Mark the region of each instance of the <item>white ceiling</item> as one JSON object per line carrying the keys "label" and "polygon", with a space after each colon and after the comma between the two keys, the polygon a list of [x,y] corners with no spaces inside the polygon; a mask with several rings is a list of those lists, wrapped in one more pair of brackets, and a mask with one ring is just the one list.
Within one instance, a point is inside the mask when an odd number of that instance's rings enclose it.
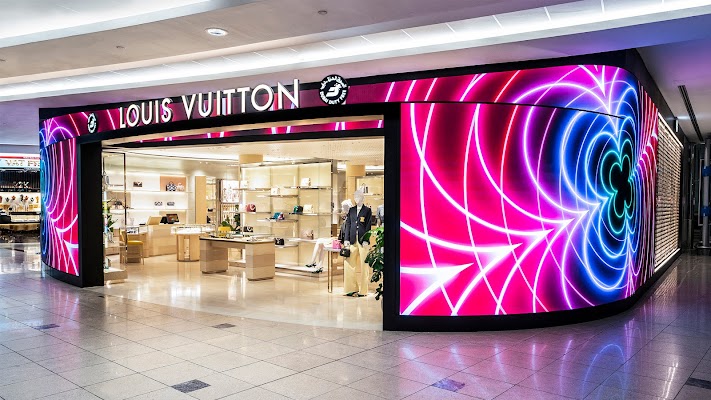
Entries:
{"label": "white ceiling", "polygon": [[[0,83],[0,144],[37,145],[37,109],[170,96],[261,82],[272,83],[298,78],[305,82],[318,81],[327,73],[339,73],[348,77],[547,58],[640,47],[649,68],[690,139],[696,135],[683,123],[685,111],[674,82],[685,82],[704,133],[711,133],[711,116],[707,112],[711,96],[708,91],[711,45],[711,1],[691,0],[587,0],[575,2],[544,0],[497,1],[493,0],[451,0],[443,3],[426,0],[360,0],[356,2],[341,0],[264,0],[251,2],[211,1],[197,4],[215,10],[193,14],[178,6],[184,16],[120,28],[4,47],[1,41],[28,37],[26,33],[0,41]],[[48,92],[24,94],[27,99],[10,101],[9,90],[25,90],[28,86],[40,86]],[[222,38],[209,37],[202,32],[207,26],[227,27],[231,34]],[[328,59],[314,59],[283,55],[328,55]],[[172,79],[167,71],[177,70],[188,71]],[[315,12],[327,8],[326,17]],[[62,92],[64,96],[40,98]],[[71,89],[79,81],[81,89]]]}

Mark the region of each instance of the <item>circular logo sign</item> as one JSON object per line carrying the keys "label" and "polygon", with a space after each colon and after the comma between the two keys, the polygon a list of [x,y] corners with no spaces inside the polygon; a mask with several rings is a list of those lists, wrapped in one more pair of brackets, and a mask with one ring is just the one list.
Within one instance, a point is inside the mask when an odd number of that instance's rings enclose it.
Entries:
{"label": "circular logo sign", "polygon": [[329,75],[321,81],[319,89],[319,96],[324,103],[328,105],[339,105],[345,102],[348,94],[349,88],[345,79],[338,75]]}
{"label": "circular logo sign", "polygon": [[98,120],[95,114],[91,113],[88,117],[88,131],[91,135],[92,134],[96,132],[98,128]]}

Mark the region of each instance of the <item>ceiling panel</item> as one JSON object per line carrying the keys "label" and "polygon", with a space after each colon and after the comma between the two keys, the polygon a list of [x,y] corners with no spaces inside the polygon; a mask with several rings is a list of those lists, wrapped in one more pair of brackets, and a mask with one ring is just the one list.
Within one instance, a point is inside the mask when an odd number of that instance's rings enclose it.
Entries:
{"label": "ceiling panel", "polygon": [[[275,142],[256,142],[239,144],[194,146],[179,148],[169,147],[130,151],[131,154],[136,154],[197,159],[204,161],[238,162],[240,154],[263,154],[266,161],[283,161],[319,159],[325,159],[366,164],[367,165],[384,165],[384,138],[369,138],[367,139],[311,140]],[[146,161],[148,167],[151,161]]]}

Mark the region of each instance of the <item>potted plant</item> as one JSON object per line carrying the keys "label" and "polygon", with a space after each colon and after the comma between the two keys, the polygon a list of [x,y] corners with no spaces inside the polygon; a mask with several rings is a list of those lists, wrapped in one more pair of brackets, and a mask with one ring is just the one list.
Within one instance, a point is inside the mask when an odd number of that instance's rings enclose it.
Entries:
{"label": "potted plant", "polygon": [[369,241],[372,235],[375,235],[375,245],[372,246],[365,259],[365,261],[373,270],[370,282],[379,283],[379,285],[376,289],[376,294],[375,299],[379,301],[383,294],[383,285],[382,281],[384,266],[384,227],[380,226],[367,232],[364,236],[364,241]]}

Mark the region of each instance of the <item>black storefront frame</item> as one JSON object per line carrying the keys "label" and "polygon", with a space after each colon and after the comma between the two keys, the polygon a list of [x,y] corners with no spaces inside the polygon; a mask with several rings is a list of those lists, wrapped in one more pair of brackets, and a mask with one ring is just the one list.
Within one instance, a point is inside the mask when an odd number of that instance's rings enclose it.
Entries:
{"label": "black storefront frame", "polygon": [[[79,222],[79,251],[80,277],[74,276],[49,268],[50,276],[80,287],[103,285],[103,273],[100,261],[93,272],[84,266],[86,260],[101,260],[103,256],[101,200],[101,142],[112,139],[127,138],[180,131],[208,131],[221,126],[229,126],[355,116],[382,115],[384,122],[381,134],[374,134],[376,130],[303,133],[284,135],[254,135],[247,131],[242,135],[220,139],[196,139],[141,145],[156,147],[170,145],[180,146],[202,143],[233,143],[277,140],[323,139],[385,136],[385,203],[390,217],[385,221],[386,249],[386,265],[395,267],[386,268],[383,279],[385,294],[383,298],[383,330],[435,331],[470,331],[533,328],[582,322],[611,316],[630,308],[654,285],[679,256],[679,251],[663,265],[629,298],[593,307],[534,314],[478,316],[403,316],[399,314],[399,283],[400,249],[399,242],[400,168],[400,103],[372,103],[273,111],[188,120],[125,129],[77,137]],[[675,118],[636,50],[626,50],[613,52],[563,58],[408,73],[351,79],[350,84],[359,85],[397,80],[417,79],[477,73],[583,64],[594,64],[616,66],[627,69],[640,81],[666,121]],[[40,110],[40,119],[45,119],[74,112],[102,110],[126,103],[69,108]],[[677,135],[687,148],[688,142],[681,131]],[[302,90],[314,89],[316,84],[304,84]],[[136,147],[127,143],[119,147]],[[682,230],[685,222],[680,214]]]}

